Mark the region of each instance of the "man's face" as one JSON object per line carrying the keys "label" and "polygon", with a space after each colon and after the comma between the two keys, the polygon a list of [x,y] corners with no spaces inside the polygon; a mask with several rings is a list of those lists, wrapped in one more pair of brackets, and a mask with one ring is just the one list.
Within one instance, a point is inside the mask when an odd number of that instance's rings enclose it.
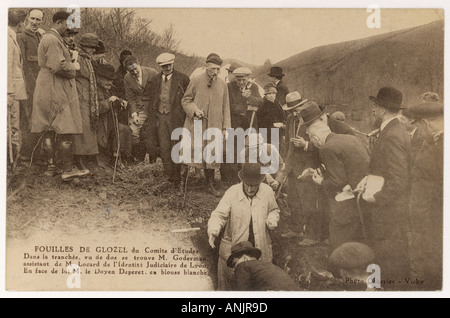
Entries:
{"label": "man's face", "polygon": [[213,78],[215,80],[220,72],[220,68],[222,68],[218,65],[213,63],[207,63],[206,71],[208,76]]}
{"label": "man's face", "polygon": [[255,196],[259,189],[259,184],[257,185],[249,185],[244,182],[244,190],[246,194],[250,197],[251,197]]}
{"label": "man's face", "polygon": [[407,117],[401,114],[397,116],[400,122],[405,128],[408,132],[409,132],[413,131],[416,127],[415,123],[414,125],[415,120]]}
{"label": "man's face", "polygon": [[62,37],[64,37],[69,29],[67,26],[67,21],[65,20],[58,20],[56,23],[55,28],[59,33]]}
{"label": "man's face", "polygon": [[42,23],[43,19],[43,12],[39,10],[32,10],[29,15],[28,20],[28,24],[30,28],[33,32],[36,32],[39,28]]}
{"label": "man's face", "polygon": [[249,76],[248,75],[242,76],[244,75],[237,75],[236,77],[235,75],[235,80],[239,87],[242,89],[246,88],[246,84],[247,85],[249,80]]}
{"label": "man's face", "polygon": [[265,94],[266,99],[273,103],[275,101],[276,97],[276,93],[267,93],[269,94]]}
{"label": "man's face", "polygon": [[173,71],[173,64],[168,64],[161,66],[161,67],[163,74],[168,75],[170,75]]}
{"label": "man's face", "polygon": [[86,53],[90,55],[93,55],[94,51],[95,53],[95,48],[87,47],[82,47],[82,48],[85,52]]}
{"label": "man's face", "polygon": [[372,110],[373,117],[374,119],[374,123],[375,127],[379,128],[380,127],[384,117],[385,111],[383,107],[379,106],[375,103],[373,103]]}
{"label": "man's face", "polygon": [[102,77],[98,77],[97,81],[99,85],[100,86],[107,90],[110,90],[112,86],[113,80],[110,80],[106,78]]}
{"label": "man's face", "polygon": [[64,41],[67,46],[72,47],[74,44],[74,40],[76,35],[74,34],[66,34],[63,38]]}
{"label": "man's face", "polygon": [[273,76],[269,76],[269,82],[275,84],[276,84],[277,78]]}
{"label": "man's face", "polygon": [[319,120],[315,120],[306,130],[306,132],[310,138],[311,142],[318,148],[320,149],[323,145],[325,141],[321,139],[320,132],[322,131],[323,123]]}
{"label": "man's face", "polygon": [[132,77],[133,75],[136,79],[139,75],[139,64],[132,63],[134,64],[131,64],[126,67],[128,72],[132,74]]}

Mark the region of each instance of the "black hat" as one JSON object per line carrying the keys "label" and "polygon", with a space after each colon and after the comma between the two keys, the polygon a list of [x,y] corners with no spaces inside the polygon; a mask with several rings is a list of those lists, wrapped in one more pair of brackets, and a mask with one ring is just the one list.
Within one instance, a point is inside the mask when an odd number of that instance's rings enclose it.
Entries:
{"label": "black hat", "polygon": [[119,60],[121,63],[125,60],[127,56],[131,56],[132,55],[132,51],[130,50],[126,49],[120,52]]}
{"label": "black hat", "polygon": [[393,109],[397,110],[406,108],[401,105],[402,103],[402,97],[403,97],[402,93],[398,90],[392,87],[384,87],[379,90],[379,91],[376,97],[372,96],[368,97],[378,105],[385,108]]}
{"label": "black hat", "polygon": [[238,258],[244,254],[247,254],[252,256],[258,259],[261,257],[261,250],[257,248],[253,247],[252,243],[248,241],[243,241],[236,244],[231,247],[231,254],[228,258],[227,261],[227,266],[229,267],[233,267],[233,262],[235,258]]}
{"label": "black hat", "polygon": [[95,64],[95,73],[97,77],[103,77],[110,80],[114,80],[115,78],[115,70],[113,65],[109,64]]}
{"label": "black hat", "polygon": [[283,71],[281,67],[275,66],[273,68],[272,66],[268,75],[270,76],[277,77],[282,77],[286,75],[282,73],[284,72]]}
{"label": "black hat", "polygon": [[264,180],[265,176],[266,175],[261,173],[261,164],[257,163],[246,163],[242,166],[244,167],[239,171],[238,175],[239,177],[242,181],[243,182],[248,185],[258,185]]}
{"label": "black hat", "polygon": [[303,120],[303,124],[301,125],[309,125],[311,124],[317,119],[325,113],[325,110],[320,108],[318,104],[312,101],[308,101],[308,102],[304,104],[301,111],[300,110],[300,114]]}
{"label": "black hat", "polygon": [[212,63],[221,66],[223,62],[223,61],[218,54],[214,53],[210,53],[207,58],[206,61],[206,63]]}

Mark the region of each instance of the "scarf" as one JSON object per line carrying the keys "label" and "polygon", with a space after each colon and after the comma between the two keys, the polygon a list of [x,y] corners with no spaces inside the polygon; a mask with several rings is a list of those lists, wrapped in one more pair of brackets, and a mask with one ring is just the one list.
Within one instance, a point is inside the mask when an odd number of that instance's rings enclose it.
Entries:
{"label": "scarf", "polygon": [[90,121],[90,126],[92,130],[96,131],[98,127],[99,110],[97,86],[97,83],[93,67],[91,62],[91,58],[88,54],[80,52],[79,55],[85,58],[87,63],[86,64],[88,68],[89,72],[89,99]]}

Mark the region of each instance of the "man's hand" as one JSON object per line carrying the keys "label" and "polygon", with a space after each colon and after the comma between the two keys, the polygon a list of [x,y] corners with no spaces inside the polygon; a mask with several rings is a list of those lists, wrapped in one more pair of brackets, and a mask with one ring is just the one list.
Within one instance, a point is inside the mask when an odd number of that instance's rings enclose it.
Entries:
{"label": "man's hand", "polygon": [[80,70],[80,64],[77,62],[72,63],[74,64],[74,67],[76,71]]}
{"label": "man's hand", "polygon": [[120,104],[121,104],[121,108],[122,110],[127,108],[128,102],[126,100],[122,100],[122,98]]}
{"label": "man's hand", "polygon": [[301,137],[296,137],[298,138],[291,138],[290,141],[292,141],[295,147],[300,148],[305,148],[308,144],[306,140],[305,139]]}
{"label": "man's hand", "polygon": [[215,248],[215,244],[214,243],[216,238],[218,234],[216,233],[208,233],[209,243],[210,246],[212,246],[210,247],[214,249]]}
{"label": "man's hand", "polygon": [[353,192],[356,193],[361,193],[365,191],[365,189],[367,182],[367,176],[365,176],[359,183]]}
{"label": "man's hand", "polygon": [[137,125],[138,123],[139,125],[139,117],[137,112],[133,112],[135,113],[131,113],[133,114],[131,115],[133,120],[133,123]]}
{"label": "man's hand", "polygon": [[317,171],[315,171],[312,176],[312,180],[313,180],[315,184],[321,186],[322,183],[324,178],[322,177],[324,176],[320,175]]}
{"label": "man's hand", "polygon": [[267,219],[267,220],[266,224],[269,230],[273,230],[278,226],[278,222],[272,221],[274,220]]}
{"label": "man's hand", "polygon": [[274,192],[275,191],[278,189],[278,188],[280,184],[277,180],[274,180],[270,185]]}
{"label": "man's hand", "polygon": [[114,102],[120,99],[116,96],[112,96],[107,100],[110,102]]}
{"label": "man's hand", "polygon": [[194,116],[195,117],[199,119],[200,119],[204,117],[204,113],[203,110],[197,109],[196,111],[195,109]]}
{"label": "man's hand", "polygon": [[242,91],[242,96],[245,98],[249,98],[251,95],[251,91],[247,89],[246,89]]}

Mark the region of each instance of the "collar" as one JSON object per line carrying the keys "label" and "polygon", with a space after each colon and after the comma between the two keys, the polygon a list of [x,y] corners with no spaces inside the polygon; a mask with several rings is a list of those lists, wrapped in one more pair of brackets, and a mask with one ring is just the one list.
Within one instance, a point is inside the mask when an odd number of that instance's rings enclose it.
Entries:
{"label": "collar", "polygon": [[408,132],[408,133],[412,138],[417,130],[417,127],[415,127],[412,131]]}
{"label": "collar", "polygon": [[41,32],[40,34],[39,29],[35,32],[33,31],[28,27],[26,28],[25,28],[23,32],[30,35],[37,37],[41,36]]}
{"label": "collar", "polygon": [[162,78],[164,81],[164,77],[167,77],[167,80],[170,80],[173,74],[173,72],[168,75],[164,75],[166,74],[162,73]]}
{"label": "collar", "polygon": [[282,80],[276,80],[275,85],[277,86],[281,81]]}
{"label": "collar", "polygon": [[[244,192],[243,187],[243,182],[240,182],[238,188],[238,201],[241,201],[245,199],[250,200]],[[255,195],[252,199],[260,199],[260,194],[261,184],[260,187]]]}
{"label": "collar", "polygon": [[393,117],[384,121],[380,126],[380,131],[384,131],[383,130],[389,123],[397,118],[396,116]]}

